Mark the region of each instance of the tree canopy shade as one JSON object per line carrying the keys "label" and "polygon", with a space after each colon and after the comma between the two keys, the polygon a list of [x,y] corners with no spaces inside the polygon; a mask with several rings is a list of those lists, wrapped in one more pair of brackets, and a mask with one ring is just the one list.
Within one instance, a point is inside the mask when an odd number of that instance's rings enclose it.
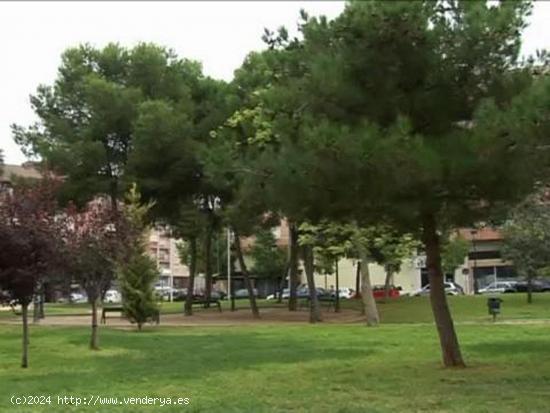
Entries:
{"label": "tree canopy shade", "polygon": [[494,213],[498,205],[504,210],[533,190],[533,185],[545,170],[542,166],[543,157],[538,149],[549,137],[550,82],[547,77],[532,78],[530,70],[519,62],[520,35],[531,7],[529,2],[503,2],[496,4],[464,1],[417,2],[352,1],[338,18],[330,22],[323,18],[308,19],[301,28],[304,38],[300,43],[300,53],[305,74],[280,83],[266,92],[266,102],[285,96],[301,110],[298,136],[285,134],[284,127],[294,117],[278,112],[272,132],[281,139],[280,147],[266,152],[259,163],[270,175],[267,191],[286,195],[297,208],[307,206],[309,218],[354,219],[362,225],[384,220],[400,231],[419,234],[426,248],[432,306],[446,366],[464,366],[444,291],[441,264],[440,232],[449,227],[471,224]]}
{"label": "tree canopy shade", "polygon": [[82,204],[99,194],[108,194],[113,201],[121,196],[127,188],[126,166],[134,144],[135,127],[139,116],[150,109],[151,102],[164,101],[184,112],[190,103],[193,86],[202,71],[198,63],[177,58],[173,52],[152,44],[142,43],[131,49],[127,49],[117,44],[110,44],[99,50],[87,44],[64,51],[56,80],[52,86],[41,85],[31,99],[32,108],[39,117],[39,122],[27,128],[14,125],[13,130],[16,142],[21,145],[27,155],[39,157],[54,171],[64,177],[64,197]]}

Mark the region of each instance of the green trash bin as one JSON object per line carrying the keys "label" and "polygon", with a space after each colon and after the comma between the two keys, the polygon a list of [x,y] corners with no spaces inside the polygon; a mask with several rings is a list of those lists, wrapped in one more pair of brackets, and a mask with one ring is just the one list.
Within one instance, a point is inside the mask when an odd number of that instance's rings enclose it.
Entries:
{"label": "green trash bin", "polygon": [[487,301],[488,310],[489,314],[493,316],[493,321],[495,321],[498,314],[500,314],[501,310],[501,304],[503,301],[501,298],[497,297],[489,297]]}

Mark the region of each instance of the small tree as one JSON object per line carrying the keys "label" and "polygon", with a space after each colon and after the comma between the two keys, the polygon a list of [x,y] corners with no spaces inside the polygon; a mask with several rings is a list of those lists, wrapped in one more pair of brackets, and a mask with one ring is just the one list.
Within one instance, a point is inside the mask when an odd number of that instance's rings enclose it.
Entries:
{"label": "small tree", "polygon": [[118,274],[123,301],[124,314],[132,323],[136,323],[140,332],[144,323],[150,320],[157,314],[158,308],[155,298],[153,285],[159,276],[158,270],[154,261],[142,252],[134,251],[128,263],[118,270]]}
{"label": "small tree", "polygon": [[124,210],[125,215],[132,230],[132,239],[130,239],[130,257],[128,263],[120,265],[118,269],[118,275],[123,301],[124,313],[132,323],[136,323],[140,332],[143,324],[154,317],[158,310],[154,293],[154,283],[159,278],[159,273],[155,263],[146,253],[145,237],[149,230],[146,220],[146,216],[153,204],[141,205],[141,197],[134,183],[126,197],[126,204]]}
{"label": "small tree", "polygon": [[286,252],[277,246],[275,237],[270,229],[264,229],[256,232],[256,241],[251,249],[250,254],[254,262],[252,269],[253,273],[259,277],[277,280],[284,278],[285,274],[286,262],[287,256]]}
{"label": "small tree", "polygon": [[98,338],[98,323],[97,316],[98,306],[103,295],[111,285],[115,277],[117,265],[123,257],[129,258],[128,239],[130,234],[125,217],[121,214],[113,211],[109,202],[105,199],[96,199],[88,204],[84,211],[78,211],[72,206],[68,212],[68,244],[71,272],[87,293],[88,301],[91,305],[92,309],[90,348],[94,350],[99,349]]}
{"label": "small tree", "polygon": [[510,215],[508,222],[504,226],[504,240],[502,252],[503,257],[513,261],[517,271],[527,279],[528,287],[527,303],[532,303],[532,282],[534,277],[538,275],[545,275],[550,264],[550,207],[542,202],[538,197],[532,196],[515,208]]}
{"label": "small tree", "polygon": [[12,194],[3,194],[0,203],[0,286],[9,292],[12,299],[17,300],[21,306],[23,326],[22,368],[28,367],[28,307],[32,300],[37,285],[42,278],[60,266],[62,254],[62,227],[61,220],[56,218],[56,208],[54,187],[50,181],[44,181],[34,187],[25,189],[15,188]]}
{"label": "small tree", "polygon": [[455,270],[463,264],[466,256],[467,256],[470,249],[470,243],[465,239],[459,236],[452,238],[450,238],[448,242],[442,244],[441,265],[444,274],[453,274]]}

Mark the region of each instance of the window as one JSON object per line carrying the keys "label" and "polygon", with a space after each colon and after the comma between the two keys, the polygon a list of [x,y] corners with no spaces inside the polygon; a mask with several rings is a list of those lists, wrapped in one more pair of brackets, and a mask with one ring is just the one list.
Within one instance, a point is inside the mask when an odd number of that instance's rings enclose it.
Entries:
{"label": "window", "polygon": [[470,252],[468,255],[469,260],[473,260],[492,259],[500,259],[501,255],[500,251],[477,251],[475,252]]}

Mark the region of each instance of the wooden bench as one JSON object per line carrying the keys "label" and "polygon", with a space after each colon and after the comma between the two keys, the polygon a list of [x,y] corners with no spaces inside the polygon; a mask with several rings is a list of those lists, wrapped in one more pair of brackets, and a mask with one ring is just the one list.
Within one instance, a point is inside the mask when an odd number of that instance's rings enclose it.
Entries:
{"label": "wooden bench", "polygon": [[206,300],[206,298],[202,297],[194,297],[192,304],[193,305],[200,305],[204,308],[207,308],[208,304],[212,304],[216,305],[220,313],[221,312],[222,312],[220,300],[213,298],[209,299],[211,300]]}
{"label": "wooden bench", "polygon": [[[102,312],[101,322],[102,324],[106,324],[106,314],[110,312],[116,312],[121,314],[121,318],[125,318],[123,306],[110,306],[108,307],[103,307]],[[152,317],[152,321],[156,323],[157,325],[160,324],[160,314],[159,310],[156,310]]]}
{"label": "wooden bench", "polygon": [[106,314],[112,312],[116,312],[121,314],[120,318],[124,318],[123,306],[110,306],[108,307],[103,307],[102,310],[101,322],[102,324],[106,324]]}

